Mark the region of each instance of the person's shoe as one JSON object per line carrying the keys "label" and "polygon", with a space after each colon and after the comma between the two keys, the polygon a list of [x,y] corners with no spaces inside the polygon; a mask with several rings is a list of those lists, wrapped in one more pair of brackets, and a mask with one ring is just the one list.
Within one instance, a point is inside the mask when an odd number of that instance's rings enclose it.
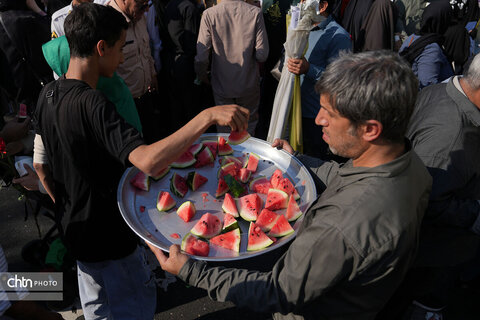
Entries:
{"label": "person's shoe", "polygon": [[444,320],[442,310],[444,308],[439,308],[437,309],[428,307],[422,304],[417,301],[413,301],[413,303],[407,312],[406,317],[403,318],[406,320]]}

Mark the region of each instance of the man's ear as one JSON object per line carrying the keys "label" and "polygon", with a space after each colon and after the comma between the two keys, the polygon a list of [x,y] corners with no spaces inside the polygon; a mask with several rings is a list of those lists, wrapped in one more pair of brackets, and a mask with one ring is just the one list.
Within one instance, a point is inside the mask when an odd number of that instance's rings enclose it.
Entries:
{"label": "man's ear", "polygon": [[319,12],[322,13],[326,12],[328,6],[328,2],[326,1],[320,1],[319,4]]}
{"label": "man's ear", "polygon": [[96,49],[96,50],[99,56],[102,57],[106,54],[105,53],[106,44],[104,40],[100,40],[97,42]]}
{"label": "man's ear", "polygon": [[366,120],[361,126],[361,130],[362,138],[366,141],[373,141],[379,138],[381,134],[383,131],[383,124],[376,120]]}

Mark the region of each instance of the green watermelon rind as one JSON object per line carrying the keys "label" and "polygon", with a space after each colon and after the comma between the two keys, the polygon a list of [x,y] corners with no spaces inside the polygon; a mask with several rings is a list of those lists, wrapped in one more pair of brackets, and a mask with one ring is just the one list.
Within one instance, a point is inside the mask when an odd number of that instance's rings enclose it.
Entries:
{"label": "green watermelon rind", "polygon": [[181,211],[184,210],[185,207],[190,206],[193,210],[194,213],[192,217],[195,215],[196,211],[196,209],[194,203],[190,201],[186,201],[180,205],[176,211],[177,214],[183,221],[188,222],[191,220],[187,221],[183,220],[183,219],[180,214]]}
{"label": "green watermelon rind", "polygon": [[[230,214],[234,217],[239,217],[238,209],[236,205],[235,199],[227,192],[226,194],[225,192],[225,197],[223,202],[222,205],[222,210],[226,213]],[[227,208],[225,203],[227,200],[227,195],[232,199],[233,203],[233,204],[235,207],[233,211],[232,208]]]}
{"label": "green watermelon rind", "polygon": [[[237,221],[234,216],[234,221],[228,225],[224,225],[222,231],[220,232],[225,233],[231,231],[231,230],[239,228],[239,226],[238,221]],[[226,213],[225,217],[227,215]]]}
{"label": "green watermelon rind", "polygon": [[[130,180],[130,184],[136,188],[143,191],[147,191],[148,192],[150,188],[150,181],[149,176],[144,173],[141,171],[140,171]],[[143,180],[140,185],[138,182],[140,181],[142,176],[143,176]]]}
{"label": "green watermelon rind", "polygon": [[233,196],[237,198],[244,194],[246,191],[244,186],[240,183],[232,176],[229,174],[227,174],[224,178],[225,181],[229,188],[229,189]]}
{"label": "green watermelon rind", "polygon": [[243,131],[246,133],[243,135],[239,137],[241,138],[237,139],[232,139],[231,134],[232,136],[233,131],[232,131],[229,136],[227,140],[228,143],[232,145],[237,145],[242,143],[251,137],[251,136],[247,131]]}
{"label": "green watermelon rind", "polygon": [[255,245],[250,245],[250,240],[252,228],[255,228],[256,226],[254,222],[251,222],[249,227],[248,236],[248,240],[247,251],[257,251],[265,248],[271,245],[273,242],[263,231],[259,231],[265,235],[264,241],[259,243]]}
{"label": "green watermelon rind", "polygon": [[159,203],[161,194],[164,192],[169,193],[166,191],[162,191],[164,190],[160,191],[157,197],[157,206],[156,206],[158,211],[162,212],[166,212],[173,208],[176,204],[176,201],[172,198],[173,201],[172,202],[170,206],[162,207],[161,207]]}
{"label": "green watermelon rind", "polygon": [[177,196],[183,198],[186,194],[188,191],[188,187],[187,185],[187,190],[184,195],[179,191],[175,185],[174,181],[176,176],[178,176],[183,179],[186,180],[175,172],[172,176],[172,177],[170,180],[170,190]]}
{"label": "green watermelon rind", "polygon": [[217,218],[219,223],[218,224],[217,230],[215,230],[210,234],[204,234],[199,230],[197,230],[197,226],[204,218],[209,213],[205,213],[200,219],[194,226],[190,231],[192,234],[196,236],[201,238],[208,239],[213,237],[221,233],[223,226],[219,218],[214,215],[210,214],[210,216],[213,216]]}
{"label": "green watermelon rind", "polygon": [[165,167],[167,168],[162,169],[162,170],[159,175],[155,176],[150,176],[153,180],[158,181],[166,175],[170,170],[170,166]]}
{"label": "green watermelon rind", "polygon": [[[212,244],[226,249],[231,250],[235,252],[239,252],[241,239],[240,231],[237,227],[236,229],[230,230],[229,232],[223,233],[214,237],[213,237],[209,240],[210,244]],[[230,246],[234,248],[229,248],[225,246],[215,243],[215,239],[219,239],[223,237],[230,236],[230,235],[235,238],[233,244]]]}
{"label": "green watermelon rind", "polygon": [[201,184],[196,183],[200,176],[204,178],[206,178],[194,171],[188,173],[186,181],[187,181],[187,186],[191,189],[189,190],[195,191],[205,183],[208,181],[208,180]]}
{"label": "green watermelon rind", "polygon": [[[181,169],[189,167],[193,165],[197,161],[194,155],[190,153],[191,157],[191,159],[187,161],[182,161],[184,162],[177,161],[178,159],[170,164],[171,167],[175,168],[179,168]],[[184,154],[185,155],[186,152],[180,156],[181,158]]]}

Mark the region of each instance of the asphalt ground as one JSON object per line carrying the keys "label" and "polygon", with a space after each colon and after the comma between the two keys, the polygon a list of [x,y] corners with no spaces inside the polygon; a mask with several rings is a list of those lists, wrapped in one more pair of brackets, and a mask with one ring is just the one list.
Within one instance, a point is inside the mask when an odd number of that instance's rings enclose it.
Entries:
{"label": "asphalt ground", "polygon": [[[178,280],[167,285],[168,281],[163,281],[159,286],[157,292],[158,301],[155,319],[175,320],[179,319],[226,320],[259,320],[270,319],[270,315],[256,313],[250,310],[236,308],[232,303],[223,303],[212,301],[203,290],[191,287]],[[15,272],[38,271],[39,267],[23,260],[21,252],[23,247],[31,241],[40,239],[53,225],[52,220],[40,214],[38,218],[39,230],[36,225],[35,220],[31,214],[25,219],[25,200],[19,200],[19,192],[11,187],[0,189],[0,243],[4,250],[9,266],[9,270]],[[459,286],[453,291],[449,307],[446,311],[446,320],[480,320],[480,314],[478,306],[480,300],[480,281],[478,285],[474,284]],[[238,263],[232,263],[226,266],[242,267],[250,269],[269,270],[281,252],[275,251],[270,254],[261,258],[248,259]],[[77,310],[79,307],[77,298],[77,304],[63,309],[62,314],[66,320],[79,320],[83,319],[81,310]],[[161,280],[167,277],[158,268],[156,272]],[[68,284],[64,287],[64,291],[70,290],[75,292],[75,287]]]}

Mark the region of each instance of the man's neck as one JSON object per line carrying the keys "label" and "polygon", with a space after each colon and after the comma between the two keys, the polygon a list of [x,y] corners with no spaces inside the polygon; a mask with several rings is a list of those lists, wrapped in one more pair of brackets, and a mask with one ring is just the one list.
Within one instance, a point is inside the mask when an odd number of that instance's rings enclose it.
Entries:
{"label": "man's neck", "polygon": [[66,75],[65,74],[66,79],[71,79],[80,80],[86,82],[91,88],[95,89],[97,85],[99,77],[98,65],[95,60],[96,59],[90,58],[85,58],[71,57],[68,69]]}
{"label": "man's neck", "polygon": [[369,145],[365,151],[357,158],[353,160],[353,167],[376,167],[385,164],[394,160],[404,154],[406,150],[405,143],[377,142]]}

